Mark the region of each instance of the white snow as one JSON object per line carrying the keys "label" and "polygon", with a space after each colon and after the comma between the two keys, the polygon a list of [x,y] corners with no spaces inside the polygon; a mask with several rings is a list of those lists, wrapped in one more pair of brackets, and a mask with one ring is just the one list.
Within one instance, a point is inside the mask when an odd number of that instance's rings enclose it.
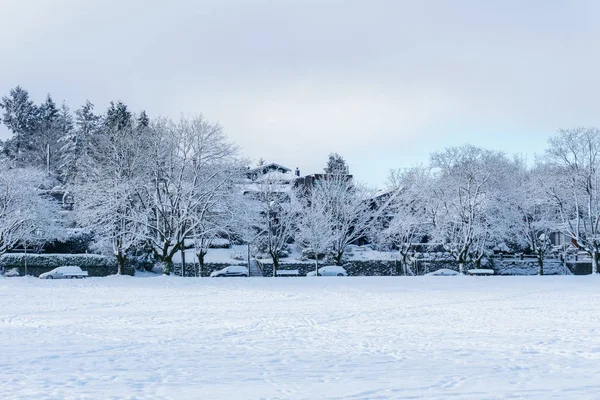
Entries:
{"label": "white snow", "polygon": [[5,399],[190,399],[396,399],[400,398],[455,399],[597,399],[600,392],[600,278],[584,276],[508,277],[425,277],[285,278],[196,278],[156,277],[146,273],[143,278],[131,277],[92,278],[84,280],[49,281],[30,278],[0,279],[0,398]]}
{"label": "white snow", "polygon": [[[238,264],[243,264],[246,262],[247,252],[247,246],[243,245],[233,245],[229,248],[210,248],[205,256],[205,262],[208,263]],[[194,248],[185,249],[186,257],[186,263],[192,263],[197,262]],[[181,263],[181,252],[179,251],[175,253],[173,259],[174,263]],[[243,260],[237,260],[233,257],[236,255],[243,255]]]}

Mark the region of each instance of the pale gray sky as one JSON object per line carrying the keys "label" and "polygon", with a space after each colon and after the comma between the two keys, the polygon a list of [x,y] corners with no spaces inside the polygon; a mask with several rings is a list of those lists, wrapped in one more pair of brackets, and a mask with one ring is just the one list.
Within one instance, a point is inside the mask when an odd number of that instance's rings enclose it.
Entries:
{"label": "pale gray sky", "polygon": [[[339,152],[348,160],[352,172],[362,181],[381,186],[391,169],[427,162],[429,153],[450,145],[469,143],[530,156],[541,149],[557,128],[578,125],[599,125],[600,61],[600,1],[466,1],[218,0],[118,0],[0,0],[0,95],[21,84],[39,102],[49,91],[58,103],[64,99],[74,110],[89,98],[102,112],[110,100],[123,100],[134,112],[145,108],[151,116],[202,113],[209,119],[220,122],[231,139],[241,146],[244,156],[300,167],[303,173],[319,172],[330,152]],[[7,137],[6,127],[1,127],[0,136]]]}

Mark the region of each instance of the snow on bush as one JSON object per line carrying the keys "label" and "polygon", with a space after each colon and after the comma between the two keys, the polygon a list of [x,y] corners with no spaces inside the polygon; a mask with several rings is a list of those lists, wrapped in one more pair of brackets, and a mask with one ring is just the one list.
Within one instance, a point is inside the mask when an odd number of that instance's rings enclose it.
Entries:
{"label": "snow on bush", "polygon": [[27,265],[32,268],[47,268],[48,270],[65,265],[75,265],[79,266],[83,269],[90,267],[104,267],[109,268],[115,265],[114,259],[105,256],[94,254],[35,254],[11,253],[0,256],[0,267],[7,268],[17,268],[25,265],[25,256],[27,261]]}
{"label": "snow on bush", "polygon": [[20,274],[18,270],[18,268],[14,268],[7,270],[4,274],[4,276],[8,277],[19,276]]}

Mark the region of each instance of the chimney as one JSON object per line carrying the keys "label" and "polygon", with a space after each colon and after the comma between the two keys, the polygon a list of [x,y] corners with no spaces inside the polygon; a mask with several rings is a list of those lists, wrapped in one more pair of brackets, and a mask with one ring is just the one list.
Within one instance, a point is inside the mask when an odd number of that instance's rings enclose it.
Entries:
{"label": "chimney", "polygon": [[295,176],[298,177],[300,176],[300,171],[298,167],[296,167],[295,172]]}

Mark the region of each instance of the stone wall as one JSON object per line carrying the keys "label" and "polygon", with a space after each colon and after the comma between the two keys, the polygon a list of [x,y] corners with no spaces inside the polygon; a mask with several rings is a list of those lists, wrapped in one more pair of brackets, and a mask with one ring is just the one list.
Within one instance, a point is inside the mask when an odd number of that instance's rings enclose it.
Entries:
{"label": "stone wall", "polygon": [[[539,267],[536,259],[527,259],[523,260],[517,259],[504,259],[502,260],[496,259],[494,269],[498,275],[537,275],[538,273]],[[555,259],[548,259],[544,261],[544,275],[564,275],[566,271],[562,261]]]}
{"label": "stone wall", "polygon": [[[224,263],[205,263],[202,270],[199,269],[199,265],[196,263],[186,263],[185,265],[184,276],[189,277],[208,277],[213,272],[232,265],[239,265],[247,267],[247,263],[232,260],[232,262]],[[181,276],[182,263],[178,263],[173,265],[173,271],[172,275]]]}
{"label": "stone wall", "polygon": [[[405,275],[405,270],[400,261],[390,260],[369,260],[367,261],[349,261],[343,265],[349,276],[400,276]],[[537,260],[533,259],[522,260],[518,259],[490,259],[482,268],[493,269],[497,275],[536,275],[538,271]],[[419,259],[410,263],[410,270],[407,275],[411,275],[410,271],[415,275],[422,275],[443,268],[458,271],[458,266],[455,260],[441,260]],[[565,267],[558,259],[550,259],[545,261],[544,270],[544,275],[560,275],[565,274]],[[298,269],[300,276],[304,276],[315,268],[314,263],[284,263],[280,265],[280,269],[287,270]],[[576,274],[591,273],[591,263],[579,262],[577,264],[568,262],[569,270]],[[273,276],[273,268],[271,263],[259,262],[263,271],[263,276],[269,277]],[[468,262],[465,266],[466,269],[477,268],[474,264]],[[326,265],[320,263],[320,267]]]}
{"label": "stone wall", "polygon": [[[399,266],[401,264],[393,261],[382,260],[371,260],[367,261],[352,261],[343,265],[349,276],[388,276],[401,274]],[[315,270],[315,263],[281,263],[279,270],[298,270],[300,276],[306,276],[307,273]],[[273,264],[259,261],[264,277],[273,277]],[[333,265],[331,264],[319,263],[319,268],[328,265]]]}
{"label": "stone wall", "polygon": [[588,275],[592,273],[592,265],[591,261],[567,261],[567,265],[574,275]]}

